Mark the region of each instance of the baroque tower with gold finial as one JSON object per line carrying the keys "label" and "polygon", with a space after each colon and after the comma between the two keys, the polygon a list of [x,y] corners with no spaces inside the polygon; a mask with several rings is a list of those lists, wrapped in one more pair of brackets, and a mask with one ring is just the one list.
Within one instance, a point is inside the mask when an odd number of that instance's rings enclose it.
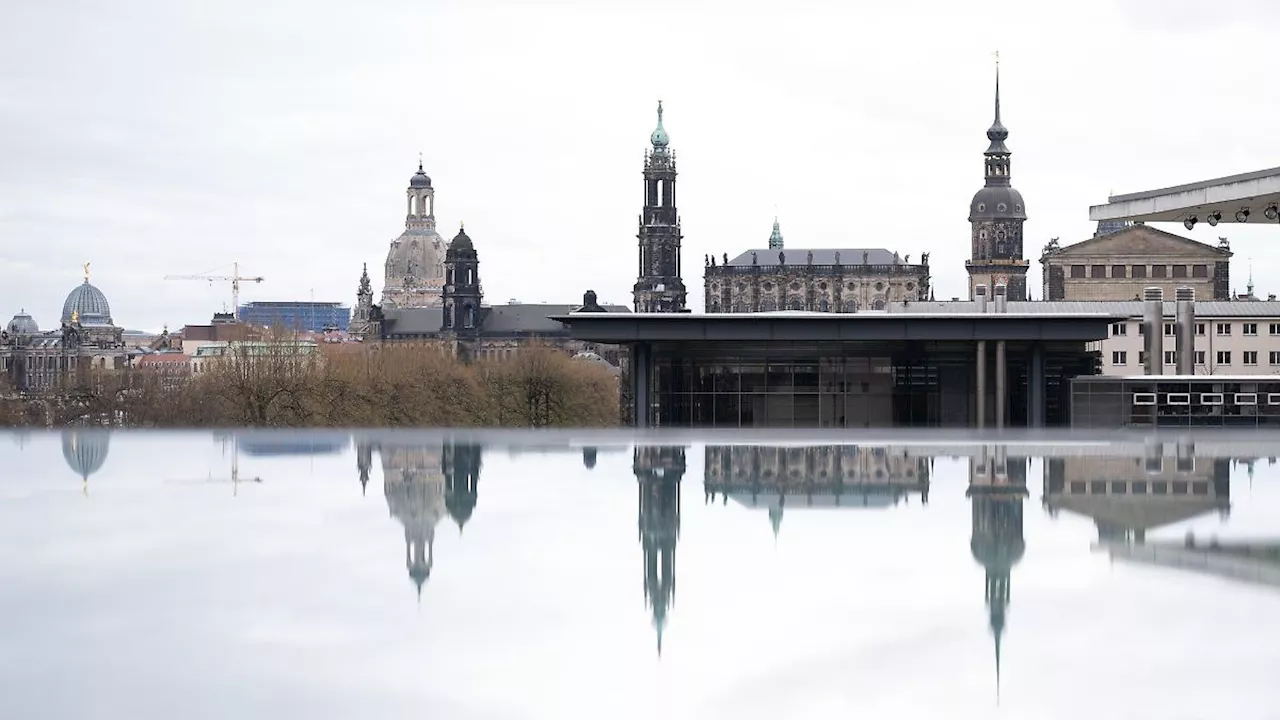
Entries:
{"label": "baroque tower with gold finial", "polygon": [[1006,286],[1008,300],[1027,300],[1026,274],[1030,264],[1023,258],[1023,225],[1026,219],[1025,205],[1022,196],[1011,184],[1011,153],[1005,144],[1009,131],[1002,125],[999,80],[999,66],[997,58],[994,115],[993,123],[987,132],[990,147],[984,152],[985,184],[972,199],[969,217],[971,225],[971,257],[966,263],[969,280],[969,297],[973,298],[976,285]]}
{"label": "baroque tower with gold finial", "polygon": [[651,147],[646,153],[643,175],[645,188],[643,209],[639,219],[639,256],[638,279],[633,288],[634,308],[636,312],[686,312],[686,292],[681,273],[681,231],[675,196],[676,179],[677,175],[675,153],[669,146],[669,138],[663,124],[663,107],[659,101],[657,126],[651,134]]}

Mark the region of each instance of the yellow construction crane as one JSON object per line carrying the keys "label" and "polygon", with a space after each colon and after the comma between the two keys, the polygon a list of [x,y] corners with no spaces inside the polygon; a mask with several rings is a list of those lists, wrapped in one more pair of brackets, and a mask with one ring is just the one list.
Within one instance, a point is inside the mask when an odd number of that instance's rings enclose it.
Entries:
{"label": "yellow construction crane", "polygon": [[211,284],[215,282],[231,282],[233,301],[232,310],[234,320],[239,321],[239,300],[240,282],[262,283],[265,278],[258,276],[254,277],[240,276],[238,262],[233,264],[233,271],[230,276],[220,275],[213,275],[208,273],[192,275],[166,275],[165,280],[200,280],[207,281]]}

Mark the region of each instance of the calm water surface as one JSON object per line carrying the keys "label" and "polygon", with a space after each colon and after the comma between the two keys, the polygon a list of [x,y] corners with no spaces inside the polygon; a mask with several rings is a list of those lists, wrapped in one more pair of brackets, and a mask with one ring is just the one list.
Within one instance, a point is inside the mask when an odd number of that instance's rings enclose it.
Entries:
{"label": "calm water surface", "polygon": [[803,717],[1280,718],[1280,474],[1272,457],[1280,445],[1266,436],[1163,437],[1158,440],[986,442],[903,435],[888,440],[744,436],[520,435],[289,433],[116,433],[71,431],[0,436],[0,718],[798,718]]}

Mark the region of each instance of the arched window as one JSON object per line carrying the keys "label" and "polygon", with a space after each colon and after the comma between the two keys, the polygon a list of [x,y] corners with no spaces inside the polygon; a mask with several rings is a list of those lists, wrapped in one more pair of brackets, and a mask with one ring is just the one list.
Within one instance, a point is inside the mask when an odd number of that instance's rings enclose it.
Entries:
{"label": "arched window", "polygon": [[789,302],[789,309],[794,311],[805,310],[805,304],[803,299],[798,297],[792,297]]}
{"label": "arched window", "polygon": [[854,313],[858,311],[858,302],[855,298],[844,299],[842,308],[843,312]]}
{"label": "arched window", "polygon": [[774,297],[766,297],[761,300],[760,309],[761,312],[772,312],[778,310],[777,302]]}
{"label": "arched window", "polygon": [[450,328],[454,327],[453,318],[454,309],[451,303],[446,306],[444,314],[444,324],[446,328]]}
{"label": "arched window", "polygon": [[738,313],[742,313],[749,312],[747,304],[745,300],[738,299],[733,305],[733,312]]}
{"label": "arched window", "polygon": [[830,312],[830,305],[827,299],[825,297],[820,300],[819,305],[819,311],[824,312]]}
{"label": "arched window", "polygon": [[417,215],[417,196],[412,194],[409,198],[409,206],[408,210],[410,215]]}
{"label": "arched window", "polygon": [[454,272],[452,268],[448,268],[446,271],[446,283],[450,285],[454,284],[453,276],[454,278]]}
{"label": "arched window", "polygon": [[883,298],[878,298],[873,301],[872,309],[877,310],[885,310],[885,302]]}

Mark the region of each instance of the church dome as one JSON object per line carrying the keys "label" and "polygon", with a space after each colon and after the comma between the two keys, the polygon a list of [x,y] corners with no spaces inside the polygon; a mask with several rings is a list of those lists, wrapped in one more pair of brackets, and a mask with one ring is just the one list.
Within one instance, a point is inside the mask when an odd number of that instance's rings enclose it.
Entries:
{"label": "church dome", "polygon": [[969,221],[992,220],[1025,220],[1027,216],[1023,199],[1020,193],[1015,189],[1007,185],[997,185],[982,187],[972,199]]}
{"label": "church dome", "polygon": [[7,332],[12,335],[33,335],[39,333],[39,328],[35,320],[23,310],[13,317],[6,327]]}
{"label": "church dome", "polygon": [[461,226],[458,233],[450,243],[450,251],[461,250],[475,250],[472,241]]}
{"label": "church dome", "polygon": [[60,322],[70,323],[74,312],[80,323],[88,325],[113,325],[109,304],[104,294],[86,279],[82,284],[74,289],[67,297],[64,303]]}
{"label": "church dome", "polygon": [[64,459],[73,472],[85,480],[91,475],[99,471],[105,462],[108,452],[109,434],[105,431],[95,431],[69,430],[62,433],[62,451]]}
{"label": "church dome", "polygon": [[430,177],[425,173],[421,163],[420,163],[417,171],[411,178],[409,184],[409,188],[430,188],[432,184]]}

